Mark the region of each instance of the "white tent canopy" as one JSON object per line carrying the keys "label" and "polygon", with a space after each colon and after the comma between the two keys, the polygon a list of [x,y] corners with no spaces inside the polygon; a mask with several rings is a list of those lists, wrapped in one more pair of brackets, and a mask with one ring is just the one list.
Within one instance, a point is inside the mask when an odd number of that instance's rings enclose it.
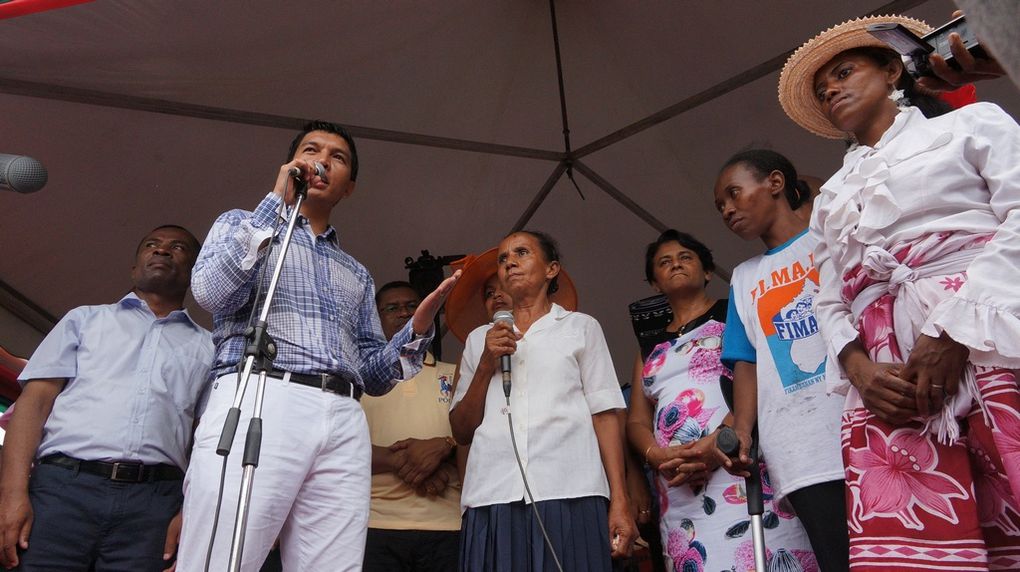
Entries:
{"label": "white tent canopy", "polygon": [[[560,0],[555,4],[572,154],[566,154],[549,1],[340,2],[98,0],[90,3],[0,21],[0,152],[33,156],[47,165],[51,177],[45,190],[31,195],[1,194],[0,342],[19,353],[30,353],[50,319],[78,305],[113,301],[129,288],[128,274],[136,241],[156,224],[179,223],[203,237],[217,214],[234,207],[252,208],[270,188],[293,133],[306,119],[321,118],[353,126],[362,167],[356,192],[333,212],[343,247],[369,267],[378,283],[407,277],[402,261],[426,248],[434,255],[481,252],[518,225],[549,231],[559,242],[579,291],[580,308],[602,322],[620,375],[627,378],[635,348],[626,303],[653,293],[643,281],[643,247],[664,227],[678,227],[704,239],[726,270],[762,249],[761,243],[744,243],[726,230],[713,206],[711,188],[718,167],[731,153],[751,145],[771,147],[791,157],[801,172],[826,178],[841,162],[842,144],[813,137],[785,118],[774,96],[783,55],[826,27],[871,12],[901,12],[939,24],[955,9],[948,0],[821,2],[802,0],[703,2],[684,1]],[[978,85],[979,96],[1020,115],[1020,96],[1006,79]],[[584,200],[566,177],[551,178],[569,165]],[[447,335],[445,359],[457,359],[454,339]],[[712,294],[725,296],[724,280],[714,280]]]}

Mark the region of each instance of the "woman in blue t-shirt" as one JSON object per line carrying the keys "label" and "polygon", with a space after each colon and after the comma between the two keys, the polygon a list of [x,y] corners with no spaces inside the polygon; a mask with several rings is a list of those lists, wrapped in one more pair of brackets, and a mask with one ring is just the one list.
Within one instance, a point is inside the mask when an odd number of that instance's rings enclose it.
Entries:
{"label": "woman in blue t-shirt", "polygon": [[819,283],[813,260],[814,239],[807,234],[810,191],[787,158],[771,150],[748,150],[735,155],[722,167],[714,189],[715,204],[729,230],[746,240],[761,239],[768,251],[740,264],[733,272],[721,360],[734,374],[734,428],[741,440],[740,458],[727,464],[729,471],[740,474],[751,464],[748,455],[752,428],[758,424],[760,446],[767,461],[775,496],[789,500],[806,530],[822,571],[847,570],[849,554],[844,477],[839,438],[842,396],[827,396],[824,381],[826,348],[818,329],[811,305]]}

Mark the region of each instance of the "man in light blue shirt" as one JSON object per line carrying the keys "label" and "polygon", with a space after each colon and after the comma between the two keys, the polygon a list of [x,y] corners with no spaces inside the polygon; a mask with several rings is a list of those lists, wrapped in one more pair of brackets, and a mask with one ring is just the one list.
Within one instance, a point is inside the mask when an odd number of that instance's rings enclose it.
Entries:
{"label": "man in light blue shirt", "polygon": [[178,226],[162,226],[149,233],[139,244],[131,274],[134,289],[115,304],[78,307],[68,313],[45,338],[18,379],[24,386],[7,433],[0,476],[0,564],[22,570],[163,570],[175,549],[183,482],[197,406],[205,391],[213,352],[210,333],[194,323],[182,306],[200,245],[191,233]]}

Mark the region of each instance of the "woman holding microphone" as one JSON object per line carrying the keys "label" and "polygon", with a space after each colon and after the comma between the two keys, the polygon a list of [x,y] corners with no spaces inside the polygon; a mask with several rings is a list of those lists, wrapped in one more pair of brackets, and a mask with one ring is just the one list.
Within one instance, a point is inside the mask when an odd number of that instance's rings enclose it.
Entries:
{"label": "woman holding microphone", "polygon": [[[548,299],[556,289],[561,260],[554,241],[544,233],[525,231],[509,235],[498,246],[497,269],[501,288],[513,298],[513,324],[502,321],[476,328],[468,337],[460,368],[460,378],[451,406],[450,422],[457,442],[471,445],[462,498],[464,510],[460,570],[515,571],[569,570],[609,572],[612,556],[627,554],[636,535],[625,487],[622,429],[615,411],[625,407],[601,326],[590,316],[566,310]],[[504,396],[500,357],[509,355],[513,381],[509,396]]]}

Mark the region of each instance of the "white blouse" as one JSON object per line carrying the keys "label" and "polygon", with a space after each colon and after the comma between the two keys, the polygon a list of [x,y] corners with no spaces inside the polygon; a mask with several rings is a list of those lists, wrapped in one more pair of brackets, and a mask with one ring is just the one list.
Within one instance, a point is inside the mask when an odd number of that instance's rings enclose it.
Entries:
{"label": "white blouse", "polygon": [[[553,304],[551,311],[536,321],[517,343],[517,351],[512,356],[512,391],[510,399],[514,433],[535,501],[593,496],[609,497],[609,489],[592,421],[592,415],[608,410],[625,408],[625,404],[601,327],[594,318]],[[525,491],[511,443],[501,374],[498,369],[489,382],[483,419],[474,434],[461,496],[462,509],[519,501],[525,498]],[[485,325],[475,329],[468,337],[460,366],[460,378],[450,408],[456,408],[468,390],[484,347],[485,335],[492,325]]]}
{"label": "white blouse", "polygon": [[820,237],[814,259],[820,273],[821,291],[815,300],[817,318],[828,345],[828,386],[844,394],[850,385],[837,359],[840,351],[859,336],[854,324],[855,314],[841,299],[842,274],[863,262],[866,249],[894,252],[899,244],[936,232],[994,233],[994,237],[967,267],[968,281],[954,296],[941,302],[926,319],[920,332],[937,338],[943,331],[970,349],[973,364],[1020,369],[1020,212],[1020,125],[994,103],[975,103],[936,118],[926,119],[918,109],[910,106],[899,114],[874,148],[862,145],[847,151],[843,167],[823,185],[811,218],[811,232]]}

